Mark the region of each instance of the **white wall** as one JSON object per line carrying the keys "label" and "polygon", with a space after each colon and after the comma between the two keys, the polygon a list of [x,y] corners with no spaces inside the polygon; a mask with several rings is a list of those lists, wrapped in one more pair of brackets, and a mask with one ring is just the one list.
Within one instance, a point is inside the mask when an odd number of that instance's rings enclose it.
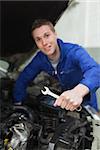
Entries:
{"label": "white wall", "polygon": [[72,5],[69,6],[63,14],[57,23],[55,27],[55,28],[57,32],[59,37],[70,42],[76,42],[86,47],[100,47],[100,0],[73,0],[73,1]]}
{"label": "white wall", "polygon": [[[86,49],[93,58],[99,63],[100,63],[100,0],[71,0],[72,2],[66,10],[58,21],[55,27],[56,31],[57,31],[58,37],[59,37],[65,41],[68,42],[77,43],[85,47]],[[99,90],[97,91],[97,95],[99,106],[99,110],[100,108],[100,87]]]}

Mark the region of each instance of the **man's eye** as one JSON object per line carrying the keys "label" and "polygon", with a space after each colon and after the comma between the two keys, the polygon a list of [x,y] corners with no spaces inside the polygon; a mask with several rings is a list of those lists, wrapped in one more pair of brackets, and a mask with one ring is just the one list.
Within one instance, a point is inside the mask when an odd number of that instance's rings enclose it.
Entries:
{"label": "man's eye", "polygon": [[41,41],[39,40],[41,39],[36,39],[37,42]]}
{"label": "man's eye", "polygon": [[46,34],[45,37],[49,37],[49,34]]}

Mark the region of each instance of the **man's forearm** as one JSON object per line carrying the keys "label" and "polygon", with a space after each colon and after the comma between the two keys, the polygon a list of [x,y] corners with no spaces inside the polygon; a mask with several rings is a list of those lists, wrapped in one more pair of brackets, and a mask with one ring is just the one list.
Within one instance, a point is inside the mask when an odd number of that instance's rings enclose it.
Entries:
{"label": "man's forearm", "polygon": [[82,84],[78,84],[77,86],[72,89],[79,94],[79,95],[83,97],[89,93],[89,88],[86,86]]}

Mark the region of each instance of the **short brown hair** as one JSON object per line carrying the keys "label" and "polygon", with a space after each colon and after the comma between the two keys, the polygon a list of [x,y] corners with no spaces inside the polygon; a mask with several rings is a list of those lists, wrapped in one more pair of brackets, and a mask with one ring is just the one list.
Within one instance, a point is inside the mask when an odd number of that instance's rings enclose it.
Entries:
{"label": "short brown hair", "polygon": [[50,26],[51,29],[54,33],[55,31],[53,24],[51,23],[52,22],[46,19],[36,19],[33,23],[32,25],[31,32],[37,28],[41,27],[42,25],[46,25]]}

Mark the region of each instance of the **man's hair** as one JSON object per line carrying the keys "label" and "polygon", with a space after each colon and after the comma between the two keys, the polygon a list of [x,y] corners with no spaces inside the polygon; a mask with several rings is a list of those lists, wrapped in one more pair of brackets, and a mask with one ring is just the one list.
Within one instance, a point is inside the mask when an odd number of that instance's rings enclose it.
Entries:
{"label": "man's hair", "polygon": [[43,25],[48,25],[54,33],[55,31],[53,24],[48,20],[46,19],[38,19],[34,21],[32,25],[31,32],[35,30],[37,28],[41,27]]}

